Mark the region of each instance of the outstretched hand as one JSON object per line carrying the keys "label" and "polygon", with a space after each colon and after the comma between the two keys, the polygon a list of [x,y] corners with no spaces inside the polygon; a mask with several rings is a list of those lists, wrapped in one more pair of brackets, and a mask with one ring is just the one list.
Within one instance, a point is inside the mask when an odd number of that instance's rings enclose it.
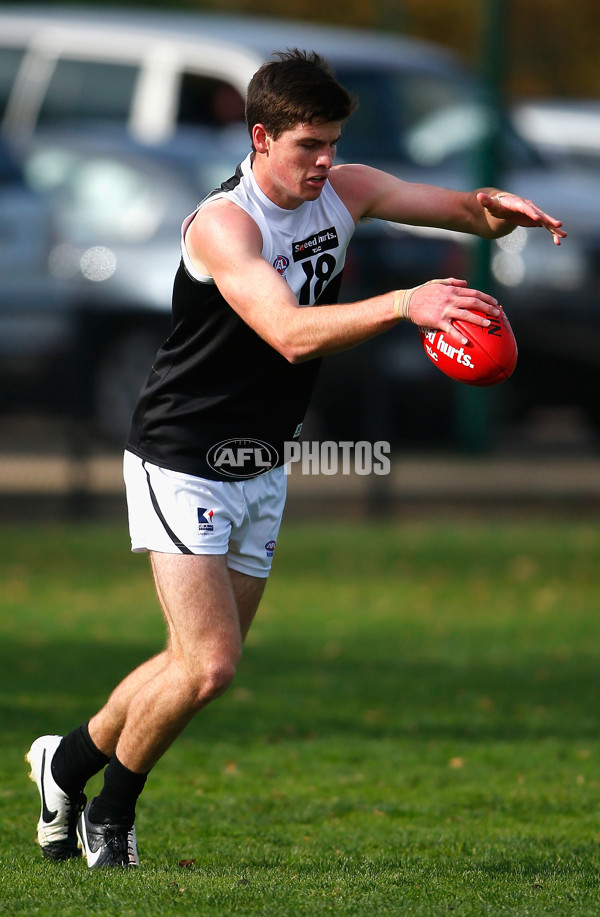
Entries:
{"label": "outstretched hand", "polygon": [[554,243],[560,246],[561,240],[568,235],[562,228],[562,222],[545,213],[530,200],[524,199],[517,195],[509,192],[502,192],[492,196],[484,192],[479,192],[476,197],[480,204],[495,218],[508,221],[516,226],[531,227],[544,227],[552,234]]}
{"label": "outstretched hand", "polygon": [[[469,343],[466,337],[453,325],[453,321],[460,320],[485,327],[490,325],[490,319],[485,316],[498,316],[500,312],[497,300],[488,294],[469,288],[465,279],[447,278],[442,280],[431,281],[415,289],[410,301],[409,316],[411,321],[421,327],[442,331],[463,345]],[[471,311],[484,312],[483,316]]]}

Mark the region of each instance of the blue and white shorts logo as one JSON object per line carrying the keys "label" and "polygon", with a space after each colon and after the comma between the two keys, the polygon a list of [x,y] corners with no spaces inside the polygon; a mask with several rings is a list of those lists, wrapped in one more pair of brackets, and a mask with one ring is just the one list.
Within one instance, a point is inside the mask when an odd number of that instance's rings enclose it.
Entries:
{"label": "blue and white shorts logo", "polygon": [[213,518],[214,510],[201,507],[197,507],[198,521],[198,529],[199,533],[213,532],[214,530]]}
{"label": "blue and white shorts logo", "polygon": [[267,557],[273,557],[274,551],[276,547],[276,540],[269,540],[265,545],[265,549]]}

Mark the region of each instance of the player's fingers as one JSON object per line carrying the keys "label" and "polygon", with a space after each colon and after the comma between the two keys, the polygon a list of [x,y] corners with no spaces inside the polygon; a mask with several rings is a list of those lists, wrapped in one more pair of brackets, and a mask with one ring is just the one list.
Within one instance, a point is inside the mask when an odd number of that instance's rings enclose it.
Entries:
{"label": "player's fingers", "polygon": [[519,213],[528,221],[525,225],[546,227],[552,234],[554,243],[559,245],[562,238],[566,238],[567,234],[562,228],[562,222],[543,211],[532,201],[518,196],[509,192],[504,192],[491,196],[482,192],[476,195],[480,203],[494,215],[499,217],[508,212]]}
{"label": "player's fingers", "polygon": [[551,231],[559,231],[562,226],[562,221],[552,217],[534,206],[523,212],[539,225],[541,225],[547,228]]}
{"label": "player's fingers", "polygon": [[550,215],[543,211],[530,201],[525,201],[526,207],[521,211],[525,216],[529,217],[533,224],[546,228],[553,236],[553,240],[556,244],[560,244],[560,239],[564,238],[568,235],[562,228],[562,221]]}
{"label": "player's fingers", "polygon": [[440,284],[455,286],[463,288],[467,286],[467,281],[464,279],[450,277],[432,281],[434,283],[442,283]]}
{"label": "player's fingers", "polygon": [[546,227],[552,235],[554,243],[560,246],[561,240],[567,237],[567,232],[562,229],[562,223],[551,225],[546,225]]}
{"label": "player's fingers", "polygon": [[463,289],[456,292],[457,298],[460,297],[460,307],[463,308],[481,309],[486,312],[490,312],[493,314],[498,314],[498,302],[496,298],[483,292],[471,289]]}
{"label": "player's fingers", "polygon": [[[464,345],[468,343],[468,338],[454,325],[454,321],[459,321],[482,327],[488,327],[491,323],[490,319],[485,316],[464,309],[460,309],[455,313],[450,321],[444,323],[444,328],[440,322],[440,326],[450,337]],[[494,311],[499,314],[499,309]]]}
{"label": "player's fingers", "polygon": [[551,217],[549,214],[540,211],[539,215],[546,226],[554,228],[558,230],[562,225],[562,221],[556,218]]}
{"label": "player's fingers", "polygon": [[450,321],[446,323],[440,323],[440,330],[444,332],[448,336],[455,340],[460,344],[465,345],[468,343],[468,339],[464,336],[462,332],[457,329]]}
{"label": "player's fingers", "polygon": [[[464,321],[471,324],[478,325],[482,327],[486,327],[490,325],[490,319],[485,316],[469,311],[466,309],[460,309],[452,317],[452,321]],[[487,313],[494,315],[500,313],[497,309],[492,312]]]}
{"label": "player's fingers", "polygon": [[[495,201],[493,197],[485,192],[478,192],[476,196],[479,203],[487,209],[489,209],[494,206]],[[497,198],[495,203],[498,203]]]}
{"label": "player's fingers", "polygon": [[423,286],[427,287],[433,284],[437,284],[445,286],[460,287],[462,288],[467,286],[467,281],[463,279],[459,279],[452,277],[447,278],[439,278],[430,280],[426,282]]}

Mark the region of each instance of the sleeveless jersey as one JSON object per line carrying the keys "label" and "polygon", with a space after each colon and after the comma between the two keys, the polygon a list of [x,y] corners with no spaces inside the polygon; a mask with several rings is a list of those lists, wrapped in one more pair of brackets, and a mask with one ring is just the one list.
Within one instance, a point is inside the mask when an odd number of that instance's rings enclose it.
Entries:
{"label": "sleeveless jersey", "polygon": [[[182,224],[182,259],[174,280],[171,334],[159,351],[136,406],[126,449],[166,469],[217,480],[240,480],[284,463],[284,444],[298,437],[318,372],[319,358],[293,365],[262,339],[228,305],[211,277],[199,275],[194,269],[185,246],[185,232],[200,209],[207,201],[225,197],[235,202],[253,218],[263,235],[262,257],[285,278],[302,307],[337,302],[347,246],[355,228],[352,217],[330,184],[326,183],[318,199],[302,203],[296,210],[284,210],[272,202],[260,189],[252,173],[250,153],[231,178],[210,194]],[[252,467],[252,454],[258,463]]]}

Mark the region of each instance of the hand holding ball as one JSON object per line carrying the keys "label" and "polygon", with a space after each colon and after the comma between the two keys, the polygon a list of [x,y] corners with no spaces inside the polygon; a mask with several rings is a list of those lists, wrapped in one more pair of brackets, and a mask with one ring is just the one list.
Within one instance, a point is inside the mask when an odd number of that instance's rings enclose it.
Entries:
{"label": "hand holding ball", "polygon": [[490,324],[485,327],[458,320],[453,323],[469,342],[465,345],[460,345],[443,332],[419,327],[419,335],[427,356],[444,373],[456,381],[480,387],[496,385],[507,380],[514,370],[517,360],[517,345],[512,329],[505,314],[502,309],[497,317],[485,316],[490,319]]}

